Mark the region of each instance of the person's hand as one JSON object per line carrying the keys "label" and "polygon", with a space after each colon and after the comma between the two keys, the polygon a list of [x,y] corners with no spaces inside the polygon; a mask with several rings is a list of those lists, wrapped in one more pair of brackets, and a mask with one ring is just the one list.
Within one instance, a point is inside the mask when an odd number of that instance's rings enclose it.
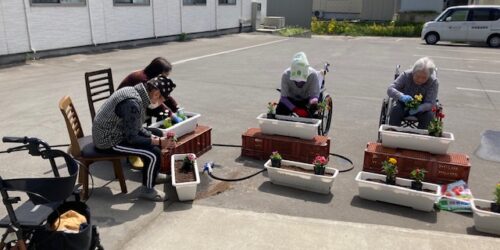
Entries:
{"label": "person's hand", "polygon": [[152,145],[155,145],[159,146],[160,144],[160,138],[156,136],[152,135],[151,137],[151,141]]}
{"label": "person's hand", "polygon": [[174,114],[172,114],[171,119],[175,125],[176,124],[179,123],[183,121],[181,118]]}
{"label": "person's hand", "polygon": [[404,103],[410,102],[414,99],[410,96],[408,95],[402,95],[399,99],[400,101]]}
{"label": "person's hand", "polygon": [[296,108],[293,109],[293,113],[297,114],[300,117],[308,117],[309,115],[308,111],[305,109],[296,107]]}

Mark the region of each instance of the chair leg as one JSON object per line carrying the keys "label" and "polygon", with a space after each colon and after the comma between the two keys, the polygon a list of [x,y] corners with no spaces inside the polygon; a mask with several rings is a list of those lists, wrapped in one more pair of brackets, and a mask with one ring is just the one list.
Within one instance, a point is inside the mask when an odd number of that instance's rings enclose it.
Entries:
{"label": "chair leg", "polygon": [[79,184],[82,184],[83,188],[83,190],[81,194],[81,198],[86,201],[89,197],[89,169],[91,162],[87,161],[81,161],[84,166],[81,166],[79,170],[79,176],[78,180]]}
{"label": "chair leg", "polygon": [[112,161],[113,163],[113,165],[115,176],[118,180],[119,181],[122,193],[128,193],[126,185],[125,179],[122,168],[120,159],[116,159]]}

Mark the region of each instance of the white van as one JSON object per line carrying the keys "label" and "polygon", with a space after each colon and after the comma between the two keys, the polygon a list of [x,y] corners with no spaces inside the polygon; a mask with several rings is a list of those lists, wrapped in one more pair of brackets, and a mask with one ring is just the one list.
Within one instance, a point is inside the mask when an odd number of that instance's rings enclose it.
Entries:
{"label": "white van", "polygon": [[491,47],[500,47],[500,5],[472,5],[470,6],[457,6],[448,8],[433,21],[426,22],[422,30],[421,37],[428,44],[435,44],[439,41],[481,42],[485,42]]}

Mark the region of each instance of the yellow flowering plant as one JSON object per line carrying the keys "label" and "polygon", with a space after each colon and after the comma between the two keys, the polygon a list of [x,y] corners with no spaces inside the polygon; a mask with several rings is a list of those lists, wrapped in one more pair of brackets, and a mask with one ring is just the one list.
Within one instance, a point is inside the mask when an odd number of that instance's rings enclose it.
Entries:
{"label": "yellow flowering plant", "polygon": [[397,165],[397,160],[394,158],[389,158],[389,159],[383,162],[382,163],[382,173],[383,171],[386,175],[386,181],[388,184],[393,183],[391,184],[395,184],[395,182],[396,176],[398,172]]}
{"label": "yellow flowering plant", "polygon": [[500,206],[500,184],[499,182],[496,186],[495,192],[494,192],[496,204]]}
{"label": "yellow flowering plant", "polygon": [[414,96],[412,101],[406,103],[405,106],[406,108],[411,109],[416,109],[421,104],[423,99],[423,95],[422,94],[418,94]]}

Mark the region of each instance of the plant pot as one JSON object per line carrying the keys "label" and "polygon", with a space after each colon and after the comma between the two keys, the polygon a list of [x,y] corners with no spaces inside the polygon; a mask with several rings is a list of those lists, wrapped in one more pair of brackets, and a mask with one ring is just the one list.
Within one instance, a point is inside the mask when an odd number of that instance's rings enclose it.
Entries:
{"label": "plant pot", "polygon": [[315,165],[314,169],[315,175],[324,175],[325,173],[325,167],[316,167]]}
{"label": "plant pot", "polygon": [[373,179],[383,181],[385,181],[386,176],[385,175],[366,172],[363,171],[358,173],[355,179],[358,185],[359,195],[361,198],[374,201],[380,201],[411,207],[414,209],[424,211],[432,211],[436,202],[441,198],[441,189],[440,185],[424,182],[422,182],[424,189],[428,189],[433,191],[432,193],[413,190],[410,188],[412,180],[401,178],[396,178],[396,184],[401,185],[401,186],[392,185],[366,180],[369,179]]}
{"label": "plant pot", "polygon": [[[198,121],[201,116],[200,114],[189,112],[185,112],[187,119],[170,127],[165,129],[160,129],[165,133],[169,132],[173,132],[176,134],[177,138],[179,138],[189,133],[193,132],[196,128]],[[151,125],[150,127],[156,128],[160,128],[161,125],[163,125],[163,121],[159,121]]]}
{"label": "plant pot", "polygon": [[281,159],[271,159],[272,167],[279,168],[281,167]]}
{"label": "plant pot", "polygon": [[178,183],[176,179],[175,162],[183,159],[189,154],[173,154],[171,157],[171,172],[172,186],[174,186],[176,190],[179,201],[185,201],[194,200],[196,195],[197,189],[198,184],[200,183],[200,179],[198,170],[197,161],[194,161],[193,170],[195,174],[195,180],[191,182],[186,182]]}
{"label": "plant pot", "polygon": [[[454,137],[452,133],[444,132],[442,137],[438,137],[430,136],[427,130],[408,128],[386,125],[381,125],[379,129],[383,147],[407,149],[428,152],[434,154],[446,154],[450,145],[454,142]],[[389,131],[394,130],[396,131]]]}
{"label": "plant pot", "polygon": [[[271,162],[269,159],[265,164],[270,180],[274,184],[286,186],[303,190],[324,194],[330,194],[333,183],[339,172],[336,168],[328,168],[330,167],[325,168],[325,172],[333,175],[318,175],[290,170],[281,168],[275,168],[271,166]],[[314,165],[292,161],[282,160],[282,165],[290,165],[299,167],[310,170],[314,170]]]}
{"label": "plant pot", "polygon": [[479,231],[493,234],[500,235],[500,213],[482,210],[477,207],[487,208],[491,206],[492,201],[485,200],[479,199],[472,199],[471,204],[472,209],[473,213],[474,223],[475,228]]}
{"label": "plant pot", "polygon": [[411,189],[419,191],[423,191],[422,190],[423,185],[422,182],[412,181],[411,184]]}
{"label": "plant pot", "polygon": [[280,135],[301,138],[301,139],[310,140],[314,139],[314,137],[318,135],[318,128],[322,121],[318,119],[296,117],[288,116],[275,115],[276,119],[268,119],[266,114],[262,114],[257,117],[262,134],[266,134],[275,135]]}
{"label": "plant pot", "polygon": [[396,178],[395,176],[393,177],[386,176],[386,178],[385,183],[389,185],[396,185]]}
{"label": "plant pot", "polygon": [[267,117],[266,115],[267,119],[276,119],[276,118],[275,114],[267,113]]}

